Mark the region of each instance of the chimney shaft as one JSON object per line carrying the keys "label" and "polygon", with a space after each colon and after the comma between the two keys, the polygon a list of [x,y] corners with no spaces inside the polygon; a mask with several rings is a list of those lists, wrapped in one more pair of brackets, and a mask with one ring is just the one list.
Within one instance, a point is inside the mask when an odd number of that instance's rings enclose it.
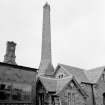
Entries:
{"label": "chimney shaft", "polygon": [[50,75],[54,72],[52,64],[51,48],[51,34],[50,19],[50,5],[47,3],[46,3],[43,8],[43,20],[42,35],[42,43],[41,56],[41,60],[39,68],[39,73],[37,74],[41,75],[45,74],[46,75]]}
{"label": "chimney shaft", "polygon": [[4,63],[12,64],[16,64],[15,60],[16,56],[15,55],[15,51],[16,43],[15,43],[12,41],[8,41],[7,44],[6,53],[4,57]]}
{"label": "chimney shaft", "polygon": [[41,59],[42,61],[45,60],[45,59],[50,61],[51,63],[51,35],[50,22],[50,6],[46,3],[43,8],[43,24],[42,37],[42,50]]}

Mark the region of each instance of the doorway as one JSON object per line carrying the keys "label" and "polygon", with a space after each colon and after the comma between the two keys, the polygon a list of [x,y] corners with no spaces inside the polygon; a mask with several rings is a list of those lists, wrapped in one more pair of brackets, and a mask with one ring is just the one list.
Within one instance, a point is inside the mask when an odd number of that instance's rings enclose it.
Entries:
{"label": "doorway", "polygon": [[103,105],[105,105],[105,91],[103,94]]}

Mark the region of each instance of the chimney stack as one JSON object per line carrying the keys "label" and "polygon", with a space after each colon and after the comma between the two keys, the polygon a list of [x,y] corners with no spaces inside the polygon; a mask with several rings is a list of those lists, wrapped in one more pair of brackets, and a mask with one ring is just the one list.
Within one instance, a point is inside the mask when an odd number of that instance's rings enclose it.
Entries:
{"label": "chimney stack", "polygon": [[6,53],[4,57],[4,63],[12,64],[16,64],[15,59],[16,58],[15,53],[16,43],[12,41],[9,41],[7,42]]}
{"label": "chimney stack", "polygon": [[51,47],[51,33],[50,18],[50,6],[47,2],[43,7],[43,20],[42,35],[42,43],[41,56],[41,60],[39,68],[39,70],[38,74],[41,75],[52,75],[54,71],[54,69],[52,63]]}

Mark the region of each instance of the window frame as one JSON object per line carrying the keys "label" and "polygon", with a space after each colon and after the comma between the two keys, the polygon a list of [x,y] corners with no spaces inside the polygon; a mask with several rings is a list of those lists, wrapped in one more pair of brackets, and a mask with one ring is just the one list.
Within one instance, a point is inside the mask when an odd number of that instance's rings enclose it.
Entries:
{"label": "window frame", "polygon": [[[0,101],[16,101],[23,102],[24,101],[31,102],[32,98],[31,96],[32,94],[32,85],[30,84],[26,84],[24,85],[24,84],[12,82],[0,82],[0,85],[5,85],[4,88],[5,89],[0,89],[0,91],[3,95],[4,94],[8,93],[9,94],[8,99],[0,99]],[[15,89],[19,90],[17,87],[16,89],[12,86],[15,84],[17,85],[20,84],[18,85],[23,85],[24,90],[25,90],[25,85],[27,86],[29,85],[28,89],[30,86],[30,91],[29,89],[28,92],[26,87],[26,91],[21,90],[23,89],[21,87],[20,90],[21,91],[15,91],[17,90]],[[19,101],[19,99],[14,100],[16,99],[13,99],[13,95],[16,96],[13,94],[17,94],[19,92],[18,96],[20,93],[21,97]],[[11,87],[9,89],[6,87]],[[4,97],[6,97],[5,95]],[[7,90],[6,91],[6,89],[7,89]]]}

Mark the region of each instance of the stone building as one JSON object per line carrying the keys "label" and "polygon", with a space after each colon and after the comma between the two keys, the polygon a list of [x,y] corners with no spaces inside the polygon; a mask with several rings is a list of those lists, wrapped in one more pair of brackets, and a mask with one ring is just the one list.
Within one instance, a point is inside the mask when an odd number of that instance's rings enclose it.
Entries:
{"label": "stone building", "polygon": [[43,8],[43,21],[42,40],[42,48],[41,61],[38,72],[38,76],[36,84],[36,91],[37,89],[36,96],[36,101],[37,105],[105,105],[105,67],[99,67],[95,69],[90,70],[86,70],[76,67],[66,65],[62,64],[58,64],[55,70],[53,68],[51,57],[51,38],[50,19],[50,8],[49,4],[45,4]]}
{"label": "stone building", "polygon": [[50,4],[46,3],[43,8],[43,19],[42,38],[42,42],[41,59],[40,64],[38,69],[32,68],[27,67],[18,65],[15,60],[16,56],[15,55],[16,43],[9,41],[7,43],[6,53],[4,57],[4,61],[0,63],[0,105],[51,105],[105,105],[105,66],[96,68],[91,70],[86,70],[76,67],[66,65],[62,64],[58,64],[56,68],[54,69],[52,61],[51,48],[51,35],[50,14]]}
{"label": "stone building", "polygon": [[14,104],[17,103],[29,103],[31,105],[35,100],[35,98],[33,100],[33,96],[34,98],[35,96],[36,95],[32,93],[34,91],[35,94],[35,80],[36,82],[37,69],[18,65],[17,64],[15,60],[15,51],[16,43],[8,41],[7,44],[6,54],[5,54],[4,58],[4,62],[0,62],[0,105],[4,105],[4,102],[6,105],[6,103],[10,104],[10,105],[14,103]]}

